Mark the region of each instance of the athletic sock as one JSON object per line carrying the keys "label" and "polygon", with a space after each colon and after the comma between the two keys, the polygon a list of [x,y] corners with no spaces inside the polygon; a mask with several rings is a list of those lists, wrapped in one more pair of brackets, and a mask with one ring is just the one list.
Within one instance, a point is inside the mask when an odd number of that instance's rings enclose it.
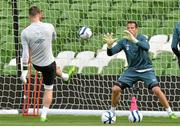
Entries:
{"label": "athletic sock", "polygon": [[47,113],[49,109],[48,107],[43,106],[43,108],[41,114],[41,118],[45,118],[46,120]]}
{"label": "athletic sock", "polygon": [[173,113],[170,107],[166,108],[166,110],[169,116],[170,115]]}
{"label": "athletic sock", "polygon": [[66,73],[64,73],[62,72],[61,78],[62,76],[63,80],[68,81],[69,77],[70,76]]}
{"label": "athletic sock", "polygon": [[115,113],[116,107],[112,107],[112,105],[110,110],[114,113]]}

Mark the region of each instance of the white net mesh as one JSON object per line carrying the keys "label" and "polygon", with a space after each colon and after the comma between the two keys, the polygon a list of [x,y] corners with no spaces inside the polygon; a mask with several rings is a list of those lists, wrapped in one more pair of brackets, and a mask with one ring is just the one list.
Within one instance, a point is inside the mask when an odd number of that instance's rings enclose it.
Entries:
{"label": "white net mesh", "polygon": [[[171,50],[172,34],[174,26],[180,19],[180,11],[179,6],[180,2],[177,0],[17,0],[19,31],[19,37],[22,30],[23,29],[30,24],[28,17],[28,8],[33,5],[37,5],[44,12],[44,22],[52,23],[55,27],[57,32],[58,38],[53,44],[54,55],[56,58],[57,65],[61,67],[64,71],[68,71],[73,64],[77,67],[77,73],[73,76],[71,81],[67,85],[59,78],[56,79],[56,84],[54,88],[54,98],[52,108],[59,109],[90,109],[97,110],[108,109],[110,105],[111,93],[111,89],[113,82],[117,80],[119,74],[121,75],[127,65],[127,62],[123,52],[111,57],[106,56],[106,49],[107,45],[103,43],[102,38],[104,33],[113,32],[116,37],[121,38],[126,25],[126,21],[131,20],[136,20],[139,25],[139,32],[147,36],[151,47],[150,50],[150,54],[156,74],[160,82],[162,89],[166,94],[169,101],[174,111],[179,111],[180,89],[180,72],[173,54]],[[15,48],[13,31],[12,5],[12,1],[1,0],[0,5],[0,72],[0,109],[22,109],[23,89],[22,84],[17,75],[16,58]],[[138,105],[141,110],[147,110],[162,111],[163,109],[159,102],[148,89],[143,87],[142,81],[135,85],[139,87],[139,91],[133,90],[138,99]],[[128,110],[132,91],[128,89],[123,92],[118,110]],[[92,31],[93,35],[89,40],[85,41],[80,40],[78,35],[79,29],[83,26],[89,27]],[[64,51],[72,51],[68,55]],[[83,51],[91,51],[88,53]],[[33,91],[33,83],[31,87]],[[64,52],[64,57],[61,53]]]}

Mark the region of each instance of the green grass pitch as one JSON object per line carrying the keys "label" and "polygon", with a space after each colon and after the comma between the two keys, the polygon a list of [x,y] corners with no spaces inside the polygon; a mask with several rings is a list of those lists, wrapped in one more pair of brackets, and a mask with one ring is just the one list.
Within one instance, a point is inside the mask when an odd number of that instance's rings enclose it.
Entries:
{"label": "green grass pitch", "polygon": [[108,126],[131,126],[180,126],[180,121],[179,119],[173,120],[167,117],[144,117],[142,122],[140,123],[129,123],[127,117],[125,117],[117,116],[117,120],[115,124],[107,125],[109,124],[102,124],[101,121],[101,117],[99,116],[84,116],[66,115],[49,115],[48,117],[48,121],[43,123],[39,121],[39,117],[27,116],[23,117],[22,115],[0,115],[0,126]]}

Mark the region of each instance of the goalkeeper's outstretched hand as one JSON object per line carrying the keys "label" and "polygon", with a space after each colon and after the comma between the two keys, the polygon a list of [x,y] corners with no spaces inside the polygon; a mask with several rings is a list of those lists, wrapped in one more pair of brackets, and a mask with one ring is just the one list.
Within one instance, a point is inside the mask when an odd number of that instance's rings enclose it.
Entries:
{"label": "goalkeeper's outstretched hand", "polygon": [[138,41],[133,35],[132,33],[127,30],[124,30],[124,34],[123,38],[124,38],[134,43],[137,43]]}
{"label": "goalkeeper's outstretched hand", "polygon": [[105,34],[103,39],[107,44],[107,45],[108,48],[112,48],[113,43],[117,41],[117,38],[115,39],[112,38],[113,34],[114,33],[107,33],[106,36]]}

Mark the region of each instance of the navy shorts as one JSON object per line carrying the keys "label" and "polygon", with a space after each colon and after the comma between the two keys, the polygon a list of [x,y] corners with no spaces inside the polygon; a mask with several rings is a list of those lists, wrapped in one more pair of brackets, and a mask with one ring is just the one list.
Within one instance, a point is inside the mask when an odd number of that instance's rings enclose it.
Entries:
{"label": "navy shorts", "polygon": [[158,81],[155,75],[155,74],[154,70],[150,70],[145,72],[138,72],[134,70],[130,69],[126,69],[128,70],[125,70],[123,74],[121,74],[123,75],[119,77],[118,82],[120,83],[120,87],[123,89],[127,87],[133,87],[133,83],[134,84],[138,81],[143,81],[146,86],[150,89],[155,85],[159,84],[158,83]]}
{"label": "navy shorts", "polygon": [[54,84],[54,80],[56,76],[56,65],[55,60],[54,62],[47,66],[43,66],[42,68],[42,66],[38,66],[34,65],[33,66],[36,70],[41,72],[43,77],[43,81],[45,85],[50,85]]}

